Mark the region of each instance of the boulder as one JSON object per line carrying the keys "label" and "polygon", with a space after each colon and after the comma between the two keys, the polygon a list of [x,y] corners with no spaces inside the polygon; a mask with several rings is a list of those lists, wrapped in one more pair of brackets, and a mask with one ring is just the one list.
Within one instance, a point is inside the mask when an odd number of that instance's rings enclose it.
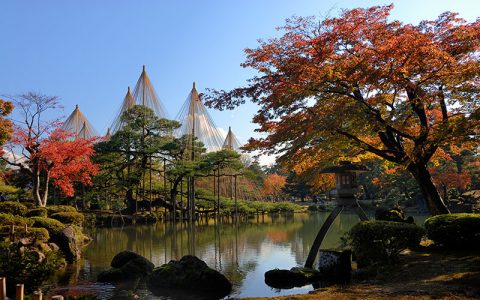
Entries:
{"label": "boulder", "polygon": [[270,270],[265,273],[265,283],[271,287],[275,288],[288,289],[295,287],[300,287],[321,280],[321,274],[316,270],[309,268],[303,268],[295,267],[289,270],[283,269],[276,269]]}
{"label": "boulder", "polygon": [[132,260],[136,258],[140,258],[144,257],[132,251],[125,250],[118,253],[113,257],[110,265],[114,268],[120,268],[127,263]]}
{"label": "boulder", "polygon": [[122,266],[121,269],[124,273],[129,274],[140,277],[144,277],[150,274],[153,270],[155,266],[147,259],[141,256],[131,260]]}
{"label": "boulder", "polygon": [[104,282],[113,283],[122,281],[126,279],[125,275],[122,271],[121,269],[113,268],[106,270],[99,273],[97,278],[97,282]]}
{"label": "boulder", "polygon": [[102,282],[119,283],[125,281],[129,281],[144,278],[152,272],[154,268],[154,264],[144,257],[134,252],[130,251],[122,251],[113,257],[111,264],[112,268],[108,270],[102,272],[98,275],[97,280],[98,282]]}
{"label": "boulder", "polygon": [[319,261],[319,270],[322,275],[332,281],[347,282],[350,280],[352,268],[351,267],[351,251],[349,250],[342,251],[324,250],[320,250]]}
{"label": "boulder", "polygon": [[231,282],[223,275],[217,271],[208,267],[206,263],[195,256],[188,255],[183,257],[178,261],[173,260],[168,263],[154,269],[147,279],[147,285],[150,291],[156,295],[163,295],[171,289],[182,290],[197,295],[197,299],[219,299],[225,297],[231,292],[232,286]]}
{"label": "boulder", "polygon": [[61,251],[63,252],[68,263],[72,263],[80,259],[81,251],[81,243],[78,238],[75,230],[72,226],[68,226],[64,228],[59,232],[55,233],[52,237],[53,242],[57,244]]}

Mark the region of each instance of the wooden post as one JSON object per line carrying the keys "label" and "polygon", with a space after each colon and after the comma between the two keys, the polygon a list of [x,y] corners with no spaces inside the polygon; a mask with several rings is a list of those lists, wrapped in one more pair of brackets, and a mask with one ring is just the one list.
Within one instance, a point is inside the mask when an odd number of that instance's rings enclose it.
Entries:
{"label": "wooden post", "polygon": [[35,293],[34,291],[33,300],[42,300],[42,296],[43,296],[41,291],[36,291]]}
{"label": "wooden post", "polygon": [[15,225],[13,224],[12,223],[10,229],[9,234],[9,238],[11,242],[14,242],[15,234]]}
{"label": "wooden post", "polygon": [[6,300],[6,278],[4,277],[0,277],[0,300]]}
{"label": "wooden post", "polygon": [[24,232],[27,233],[28,233],[28,225],[26,224],[24,224]]}
{"label": "wooden post", "polygon": [[16,300],[24,300],[24,284],[17,284],[16,287]]}

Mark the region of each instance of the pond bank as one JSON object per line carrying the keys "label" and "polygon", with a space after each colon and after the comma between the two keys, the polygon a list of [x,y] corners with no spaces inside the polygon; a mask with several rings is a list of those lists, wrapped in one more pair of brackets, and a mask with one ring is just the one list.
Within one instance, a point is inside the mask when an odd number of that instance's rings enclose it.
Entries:
{"label": "pond bank", "polygon": [[375,271],[356,271],[351,284],[344,286],[333,286],[312,291],[308,294],[263,298],[241,298],[246,300],[274,299],[278,300],[349,299],[465,299],[480,298],[480,257],[479,252],[447,252],[429,249],[424,251],[408,252],[401,255],[399,264],[393,266],[383,267]]}

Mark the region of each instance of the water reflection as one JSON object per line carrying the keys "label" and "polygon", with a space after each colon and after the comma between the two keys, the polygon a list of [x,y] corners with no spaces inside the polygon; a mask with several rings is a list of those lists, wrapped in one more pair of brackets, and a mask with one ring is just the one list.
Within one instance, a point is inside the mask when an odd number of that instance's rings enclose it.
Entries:
{"label": "water reflection", "polygon": [[[60,285],[84,285],[90,288],[104,291],[104,298],[108,298],[112,293],[112,287],[88,283],[94,282],[98,273],[108,267],[113,256],[123,250],[132,250],[146,257],[158,266],[168,262],[172,259],[178,260],[184,255],[193,254],[206,262],[209,266],[218,270],[231,280],[234,285],[231,297],[264,296],[285,295],[306,292],[314,288],[309,286],[287,290],[276,290],[269,287],[264,283],[264,272],[274,268],[289,268],[303,265],[311,245],[319,229],[327,217],[329,213],[318,213],[316,214],[300,214],[288,216],[258,216],[248,222],[236,223],[224,223],[210,220],[195,224],[181,223],[174,224],[160,223],[154,225],[118,228],[100,228],[92,230],[91,235],[94,241],[85,249],[84,258],[77,266],[65,274],[64,279],[59,279]],[[340,237],[360,220],[355,214],[343,213],[335,220],[321,248],[330,249],[340,246]],[[162,299],[152,295],[145,289],[140,288],[141,299]]]}

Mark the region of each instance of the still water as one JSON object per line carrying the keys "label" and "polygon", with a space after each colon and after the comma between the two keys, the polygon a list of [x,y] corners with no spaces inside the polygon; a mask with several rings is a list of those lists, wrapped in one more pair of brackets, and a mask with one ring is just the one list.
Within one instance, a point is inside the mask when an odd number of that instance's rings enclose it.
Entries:
{"label": "still water", "polygon": [[[208,265],[224,274],[233,284],[233,291],[228,298],[272,296],[306,293],[314,288],[310,285],[286,290],[272,289],[264,283],[264,273],[273,268],[288,269],[297,266],[303,266],[309,250],[317,232],[329,213],[317,213],[273,217],[267,216],[255,218],[246,223],[234,224],[216,224],[212,221],[207,224],[199,224],[190,227],[186,224],[175,225],[160,223],[152,225],[93,229],[90,233],[93,240],[84,251],[84,258],[75,266],[71,267],[57,278],[58,286],[56,292],[74,294],[85,292],[99,294],[100,299],[117,298],[120,289],[109,285],[94,283],[98,273],[108,268],[113,255],[123,250],[132,250],[146,257],[157,266],[167,263],[172,259],[179,260],[183,255],[192,254],[205,261]],[[321,248],[332,249],[341,245],[340,237],[359,221],[355,214],[343,213],[334,222]],[[135,293],[142,299],[171,299],[154,296],[144,287],[140,286]]]}

